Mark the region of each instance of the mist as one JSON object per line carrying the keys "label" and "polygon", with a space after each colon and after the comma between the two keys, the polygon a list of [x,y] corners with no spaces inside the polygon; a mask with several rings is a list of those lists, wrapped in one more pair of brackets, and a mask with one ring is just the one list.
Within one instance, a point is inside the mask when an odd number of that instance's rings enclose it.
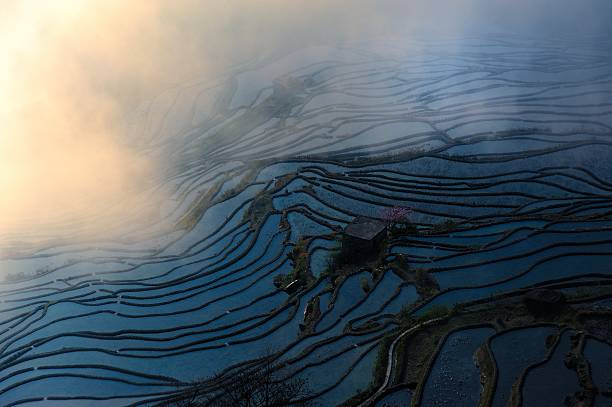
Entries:
{"label": "mist", "polygon": [[229,74],[235,65],[263,55],[273,55],[316,44],[333,44],[392,36],[397,38],[502,34],[521,35],[543,39],[560,36],[583,37],[595,42],[608,35],[608,20],[612,13],[612,5],[606,1],[541,0],[537,1],[434,0],[430,1],[289,1],[273,0],[251,1],[184,1],[60,0],[44,2],[32,0],[3,1],[0,14],[0,238],[12,235],[47,235],[69,240],[77,235],[68,225],[86,224],[78,236],[96,238],[122,234],[122,224],[134,228],[155,221],[161,205],[168,197],[155,186],[160,174],[173,164],[162,152],[148,148],[146,135],[141,139],[130,136],[129,124],[133,114],[140,106],[166,90],[190,81],[210,81]]}

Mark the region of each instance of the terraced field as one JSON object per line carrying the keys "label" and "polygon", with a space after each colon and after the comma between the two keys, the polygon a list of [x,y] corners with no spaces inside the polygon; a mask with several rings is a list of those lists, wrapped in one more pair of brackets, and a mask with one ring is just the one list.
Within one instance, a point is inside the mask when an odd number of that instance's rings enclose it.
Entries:
{"label": "terraced field", "polygon": [[[274,58],[251,61],[213,84],[191,84],[169,91],[138,112],[134,132],[171,163],[156,187],[171,191],[173,197],[163,206],[164,224],[174,225],[171,233],[155,224],[121,241],[48,246],[26,254],[7,250],[0,267],[7,278],[0,287],[0,405],[63,406],[152,405],[188,392],[198,380],[200,391],[215,394],[221,377],[230,377],[250,362],[269,354],[285,375],[307,380],[310,399],[322,405],[337,405],[354,396],[353,405],[399,405],[411,400],[414,405],[505,405],[517,376],[522,376],[523,405],[538,405],[539,392],[573,392],[581,387],[577,374],[561,365],[572,334],[560,322],[507,331],[502,324],[460,327],[435,343],[424,379],[412,383],[400,352],[413,335],[402,319],[409,315],[426,324],[441,310],[496,301],[536,287],[554,287],[573,298],[577,290],[598,291],[598,311],[609,321],[612,248],[612,54],[608,43],[595,50],[587,45],[494,38],[430,42],[391,42],[353,45],[337,48],[315,47]],[[328,267],[342,229],[356,217],[381,218],[388,208],[409,207],[412,232],[390,238],[385,256],[389,261],[401,255],[413,269],[425,269],[440,288],[426,296],[391,263],[377,272],[359,267],[332,279]],[[609,367],[601,363],[601,354],[610,359],[612,340],[608,334],[590,335],[583,348],[598,389],[597,402],[605,405],[612,395]],[[275,277],[294,273],[295,261],[287,257],[298,248],[306,248],[305,280],[295,291],[278,288]],[[486,396],[472,354],[486,342],[497,372]],[[544,347],[548,335],[561,335],[554,350]],[[550,372],[564,369],[564,382],[550,382]],[[510,350],[527,348],[517,360]]]}

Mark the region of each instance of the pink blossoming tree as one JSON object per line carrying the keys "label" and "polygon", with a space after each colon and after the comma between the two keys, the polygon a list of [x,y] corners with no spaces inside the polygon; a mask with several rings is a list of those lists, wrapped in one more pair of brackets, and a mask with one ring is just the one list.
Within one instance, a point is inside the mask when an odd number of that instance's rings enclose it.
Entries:
{"label": "pink blossoming tree", "polygon": [[384,221],[389,224],[395,224],[399,223],[403,224],[405,223],[409,223],[410,219],[409,219],[412,209],[408,207],[404,206],[394,206],[381,209],[379,217]]}

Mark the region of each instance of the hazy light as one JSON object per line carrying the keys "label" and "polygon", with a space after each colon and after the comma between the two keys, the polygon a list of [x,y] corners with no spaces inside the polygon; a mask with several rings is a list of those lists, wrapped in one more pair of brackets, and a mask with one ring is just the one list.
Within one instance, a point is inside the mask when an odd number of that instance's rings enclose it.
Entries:
{"label": "hazy light", "polygon": [[[44,231],[57,232],[57,222],[85,220],[93,234],[104,233],[109,223],[93,221],[112,206],[117,220],[129,213],[133,224],[141,202],[133,199],[150,186],[164,160],[142,156],[139,140],[130,139],[124,130],[125,120],[137,106],[166,88],[194,78],[213,78],[225,73],[232,63],[268,52],[281,51],[317,43],[370,39],[374,36],[390,34],[406,36],[421,30],[440,31],[459,36],[479,30],[485,34],[492,31],[531,33],[551,27],[558,30],[551,35],[572,33],[587,26],[596,31],[606,30],[610,6],[607,1],[575,2],[568,0],[519,0],[512,2],[501,0],[419,0],[339,1],[317,0],[206,1],[196,0],[4,0],[0,9],[0,237],[13,232]],[[119,206],[125,211],[116,211],[117,202],[130,201]],[[576,28],[576,20],[590,23]],[[149,198],[163,202],[163,195]]]}

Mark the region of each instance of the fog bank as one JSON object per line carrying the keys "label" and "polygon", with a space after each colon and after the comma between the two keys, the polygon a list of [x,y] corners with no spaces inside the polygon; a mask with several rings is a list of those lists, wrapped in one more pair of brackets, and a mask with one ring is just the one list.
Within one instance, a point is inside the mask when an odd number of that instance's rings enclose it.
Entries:
{"label": "fog bank", "polygon": [[8,234],[34,231],[49,235],[67,233],[57,225],[84,222],[91,237],[102,237],[108,232],[109,216],[118,222],[129,217],[130,226],[148,222],[157,215],[155,209],[167,198],[161,191],[147,196],[146,209],[140,197],[154,186],[159,173],[169,164],[162,155],[146,148],[146,140],[128,138],[127,120],[136,108],[164,90],[188,81],[213,79],[226,74],[236,64],[257,56],[279,54],[297,48],[315,44],[370,40],[375,37],[484,36],[496,33],[519,35],[541,39],[586,36],[599,45],[608,34],[607,26],[612,7],[608,1],[537,0],[503,1],[499,0],[361,1],[344,0],[331,2],[322,0],[194,1],[57,0],[44,2],[33,0],[4,1],[0,16],[0,237]]}

